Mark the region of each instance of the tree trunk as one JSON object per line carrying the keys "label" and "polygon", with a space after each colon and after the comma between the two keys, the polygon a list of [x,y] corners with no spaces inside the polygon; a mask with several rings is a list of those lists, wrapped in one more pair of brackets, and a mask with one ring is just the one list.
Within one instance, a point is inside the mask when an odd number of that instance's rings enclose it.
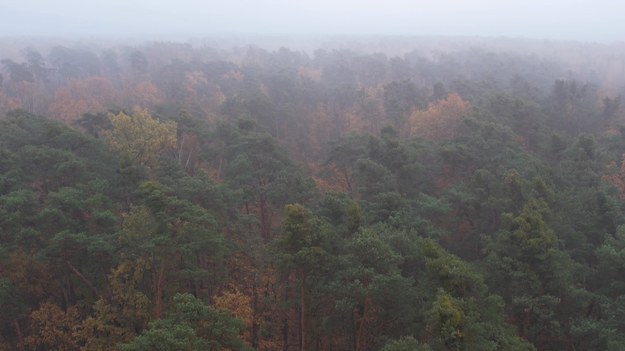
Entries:
{"label": "tree trunk", "polygon": [[365,297],[360,323],[358,327],[357,337],[356,338],[355,351],[363,351],[365,346],[364,337],[368,317],[367,316],[369,312],[369,298]]}
{"label": "tree trunk", "polygon": [[[288,315],[288,311],[285,311],[284,314],[282,332],[282,350],[284,351],[288,351],[288,339],[289,334]],[[288,282],[285,286],[285,290],[284,299],[285,304],[288,304],[289,296],[289,291]]]}
{"label": "tree trunk", "polygon": [[24,343],[24,337],[19,324],[18,320],[14,320],[14,327],[15,329],[18,342],[17,343],[18,350],[23,351],[25,350]]}
{"label": "tree trunk", "polygon": [[300,331],[299,333],[300,337],[299,344],[300,344],[299,351],[306,351],[307,347],[306,346],[307,341],[306,324],[306,301],[305,290],[306,274],[302,272],[301,274],[302,278],[301,277],[300,294],[300,311],[299,326]]}
{"label": "tree trunk", "polygon": [[69,259],[66,263],[69,269],[84,282],[87,287],[100,299],[104,300],[103,296],[99,293],[98,289],[91,283],[91,281],[86,278],[76,267],[72,265]]}
{"label": "tree trunk", "polygon": [[268,213],[267,199],[265,194],[260,194],[259,199],[259,204],[261,228],[261,235],[265,243],[269,242],[271,236],[270,231],[270,223]]}
{"label": "tree trunk", "polygon": [[253,349],[258,349],[258,332],[257,328],[258,310],[258,287],[257,289],[258,281],[258,276],[256,273],[255,275],[252,288],[253,299],[252,302],[252,310],[251,333],[251,344]]}
{"label": "tree trunk", "polygon": [[164,286],[164,263],[162,263],[157,271],[155,271],[154,278],[154,313],[155,319],[159,319],[161,317],[162,313],[163,288]]}

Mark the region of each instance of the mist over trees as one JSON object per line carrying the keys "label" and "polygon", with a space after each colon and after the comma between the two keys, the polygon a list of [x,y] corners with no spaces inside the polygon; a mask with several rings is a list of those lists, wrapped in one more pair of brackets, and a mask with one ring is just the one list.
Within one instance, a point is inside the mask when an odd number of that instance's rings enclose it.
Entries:
{"label": "mist over trees", "polygon": [[625,346],[625,276],[625,113],[621,102],[625,87],[625,47],[614,45],[494,39],[385,38],[378,41],[293,47],[274,45],[230,46],[172,42],[93,44],[62,42],[0,43],[0,126],[0,350],[384,350],[622,350]]}

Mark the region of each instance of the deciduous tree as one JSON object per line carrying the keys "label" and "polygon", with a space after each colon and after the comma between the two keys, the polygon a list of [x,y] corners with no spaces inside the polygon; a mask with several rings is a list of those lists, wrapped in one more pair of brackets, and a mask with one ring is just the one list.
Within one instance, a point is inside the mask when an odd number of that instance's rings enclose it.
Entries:
{"label": "deciduous tree", "polygon": [[172,121],[161,122],[153,118],[147,110],[142,110],[138,109],[129,115],[121,112],[116,115],[110,115],[112,130],[103,132],[103,136],[111,149],[121,155],[123,161],[143,166],[154,167],[157,160],[161,153],[175,146],[176,140],[176,123]]}

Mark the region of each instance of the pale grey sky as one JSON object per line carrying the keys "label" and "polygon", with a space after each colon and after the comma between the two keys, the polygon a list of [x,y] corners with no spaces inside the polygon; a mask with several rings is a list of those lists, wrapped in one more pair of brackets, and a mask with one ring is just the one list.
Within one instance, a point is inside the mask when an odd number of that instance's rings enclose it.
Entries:
{"label": "pale grey sky", "polygon": [[432,35],[510,37],[565,39],[588,41],[625,41],[625,2],[618,0],[379,0],[176,0],[169,1],[157,0],[0,0],[0,36],[111,36],[134,37],[149,35],[168,36],[205,36],[234,34],[285,35]]}

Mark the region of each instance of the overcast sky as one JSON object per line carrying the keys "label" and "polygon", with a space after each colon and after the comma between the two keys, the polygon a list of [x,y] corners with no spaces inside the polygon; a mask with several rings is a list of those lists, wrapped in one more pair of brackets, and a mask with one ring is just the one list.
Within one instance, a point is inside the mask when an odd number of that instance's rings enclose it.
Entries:
{"label": "overcast sky", "polygon": [[0,0],[0,36],[78,36],[82,37],[105,36],[128,37],[161,36],[207,36],[235,34],[240,35],[325,35],[329,34],[350,35],[438,35],[539,38],[610,42],[625,41],[625,2],[619,0],[410,0],[168,0]]}

